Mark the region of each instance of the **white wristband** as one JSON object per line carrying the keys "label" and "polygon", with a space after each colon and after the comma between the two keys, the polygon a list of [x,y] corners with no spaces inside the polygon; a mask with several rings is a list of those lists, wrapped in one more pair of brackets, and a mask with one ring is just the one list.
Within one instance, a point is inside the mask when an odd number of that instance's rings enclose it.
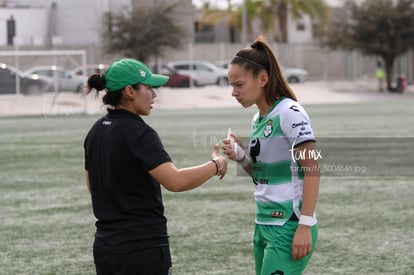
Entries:
{"label": "white wristband", "polygon": [[243,159],[240,161],[237,162],[244,168],[250,165],[252,162],[250,158],[247,154],[245,154]]}
{"label": "white wristband", "polygon": [[238,161],[242,161],[245,157],[246,155],[242,147],[241,147],[236,143],[234,143],[233,146],[233,151],[235,152],[236,156],[236,160]]}
{"label": "white wristband", "polygon": [[308,226],[312,226],[313,224],[313,217],[311,216],[301,215],[299,220],[299,224],[305,225]]}
{"label": "white wristband", "polygon": [[248,154],[246,154],[244,150],[236,143],[234,145],[234,150],[236,154],[236,159],[237,161],[243,168],[249,166],[252,162]]}
{"label": "white wristband", "polygon": [[229,127],[228,132],[227,139],[229,140],[232,148],[235,154],[236,161],[243,167],[245,167],[249,166],[252,162],[248,154],[246,154],[244,150],[239,144],[235,142],[231,135],[231,130]]}

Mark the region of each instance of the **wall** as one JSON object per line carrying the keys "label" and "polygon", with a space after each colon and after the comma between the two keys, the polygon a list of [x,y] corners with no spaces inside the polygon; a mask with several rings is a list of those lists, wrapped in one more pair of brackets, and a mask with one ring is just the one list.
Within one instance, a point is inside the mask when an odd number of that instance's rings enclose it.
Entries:
{"label": "wall", "polygon": [[[325,50],[313,45],[301,45],[273,44],[272,47],[278,59],[279,63],[285,66],[302,68],[308,71],[310,80],[324,81],[337,80],[348,80],[373,79],[375,70],[376,60],[374,57],[368,57],[355,52],[331,51]],[[239,49],[244,46],[240,44],[220,43],[191,43],[184,45],[183,50],[171,50],[162,58],[158,60],[161,64],[169,61],[182,59],[205,60],[212,62],[223,60],[231,60]],[[80,56],[66,56],[58,57],[52,56],[44,57],[34,56],[32,57],[0,57],[0,63],[4,63],[14,65],[18,62],[21,69],[27,69],[33,66],[52,64],[63,66],[69,69],[81,65],[81,60]],[[87,54],[86,59],[86,64],[101,63],[110,63],[124,56],[115,56],[105,55],[97,44],[86,47],[67,46],[60,50],[86,50]],[[402,57],[395,63],[392,78],[395,79],[399,73],[407,74],[409,82],[413,82],[414,76],[413,68],[414,54],[411,52]],[[42,47],[21,47],[20,50],[42,50]],[[6,50],[9,51],[14,48],[0,47],[0,51]]]}
{"label": "wall", "polygon": [[63,39],[63,43],[70,46],[85,45],[91,44],[95,45],[99,44],[100,31],[102,27],[102,15],[109,9],[116,11],[122,10],[125,6],[130,6],[131,0],[82,0],[51,0],[48,2],[57,2],[58,26],[58,33]]}
{"label": "wall", "polygon": [[[292,18],[291,14],[289,14],[288,19],[289,17],[288,32],[288,39],[289,43],[296,44],[307,43],[311,43],[313,40],[312,33],[313,33],[311,20],[309,16],[302,16],[301,18],[295,19]],[[303,30],[298,30],[297,28],[298,24],[302,24],[304,28]]]}
{"label": "wall", "polygon": [[[99,44],[99,39],[102,20],[102,15],[109,9],[116,11],[120,10],[125,6],[130,6],[130,0],[90,0],[86,1],[82,0],[43,0],[36,2],[35,8],[26,8],[0,8],[0,25],[5,26],[7,18],[13,15],[17,23],[17,34],[22,38],[18,40],[26,45],[37,45],[42,41],[42,45],[48,45],[48,41],[52,38],[47,35],[56,37],[54,46],[58,46],[62,45],[69,46],[74,46],[94,44],[95,45]],[[6,31],[5,27],[0,27],[0,46],[7,45]],[[27,1],[14,1],[21,5],[30,4],[34,4]],[[51,12],[53,2],[56,6],[56,13],[54,16]],[[42,37],[41,41],[37,38]],[[36,43],[29,42],[34,40]]]}
{"label": "wall", "polygon": [[0,46],[4,46],[7,45],[7,38],[6,21],[10,18],[11,14],[15,20],[16,31],[15,44],[22,45],[20,44],[33,45],[42,45],[46,37],[47,24],[46,19],[46,11],[43,9],[13,9],[10,8],[6,9],[0,9]]}
{"label": "wall", "polygon": [[[330,51],[322,49],[316,45],[286,44],[277,44],[275,43],[271,45],[277,57],[280,64],[287,67],[293,67],[302,68],[308,71],[310,80],[319,80],[358,79],[364,77],[373,77],[373,73],[375,69],[375,58],[362,56],[361,54],[338,51]],[[162,64],[172,60],[188,59],[199,60],[206,60],[214,63],[220,60],[231,60],[234,56],[236,52],[247,45],[224,43],[200,43],[194,44],[190,43],[184,47],[182,51],[176,51],[159,60]]]}

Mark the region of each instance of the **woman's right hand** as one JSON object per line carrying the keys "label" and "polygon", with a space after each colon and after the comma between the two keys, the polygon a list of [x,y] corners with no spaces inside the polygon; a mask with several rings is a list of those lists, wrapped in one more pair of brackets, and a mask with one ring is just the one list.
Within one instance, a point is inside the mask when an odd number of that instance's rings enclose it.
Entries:
{"label": "woman's right hand", "polygon": [[243,146],[241,142],[237,137],[237,136],[232,133],[230,134],[230,138],[224,139],[223,138],[222,149],[223,154],[227,155],[228,158],[234,161],[238,161],[236,152],[234,150],[234,144],[237,144],[240,149],[243,149]]}
{"label": "woman's right hand", "polygon": [[220,155],[219,150],[219,146],[217,143],[214,147],[214,148],[211,158],[212,156],[212,159],[218,162],[218,167],[219,167],[217,176],[218,175],[220,178],[220,180],[226,175],[227,171],[227,160],[225,156]]}

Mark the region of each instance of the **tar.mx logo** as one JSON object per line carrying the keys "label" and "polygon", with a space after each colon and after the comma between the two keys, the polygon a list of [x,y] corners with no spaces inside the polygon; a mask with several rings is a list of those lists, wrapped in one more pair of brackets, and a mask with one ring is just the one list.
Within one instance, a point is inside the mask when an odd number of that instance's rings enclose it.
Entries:
{"label": "tar.mx logo", "polygon": [[321,150],[313,149],[309,149],[305,148],[303,149],[295,148],[295,141],[293,141],[291,149],[289,151],[291,152],[291,156],[294,163],[297,161],[308,159],[316,160],[324,158],[322,156]]}

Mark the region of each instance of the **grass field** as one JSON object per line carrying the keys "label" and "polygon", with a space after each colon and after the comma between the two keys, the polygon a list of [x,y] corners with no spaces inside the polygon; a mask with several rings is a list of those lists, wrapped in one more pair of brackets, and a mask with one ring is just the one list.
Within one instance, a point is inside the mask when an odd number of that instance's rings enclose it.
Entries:
{"label": "grass field", "polygon": [[[94,274],[92,251],[94,224],[89,195],[86,191],[83,168],[83,139],[96,116],[73,115],[50,117],[20,117],[0,118],[0,274]],[[319,243],[305,274],[414,274],[414,220],[413,179],[410,175],[414,163],[411,156],[399,166],[404,177],[335,176],[323,177],[317,209],[319,220]],[[184,193],[171,193],[164,190],[164,201],[166,208],[174,267],[174,274],[184,275],[203,274],[254,274],[254,264],[252,254],[252,240],[255,206],[252,194],[253,187],[248,178],[236,175],[236,166],[231,162],[229,173],[222,182],[215,178],[197,189]],[[217,110],[155,111],[146,119],[158,132],[178,168],[209,161],[212,145],[226,135],[229,127],[240,136],[248,135],[250,122],[254,109],[237,109]],[[314,131],[321,137],[384,137],[393,139],[414,137],[414,99],[386,102],[328,105],[311,105],[305,107],[312,118]],[[376,147],[358,158],[366,158],[375,166],[376,160]],[[396,158],[391,153],[388,158]]]}

